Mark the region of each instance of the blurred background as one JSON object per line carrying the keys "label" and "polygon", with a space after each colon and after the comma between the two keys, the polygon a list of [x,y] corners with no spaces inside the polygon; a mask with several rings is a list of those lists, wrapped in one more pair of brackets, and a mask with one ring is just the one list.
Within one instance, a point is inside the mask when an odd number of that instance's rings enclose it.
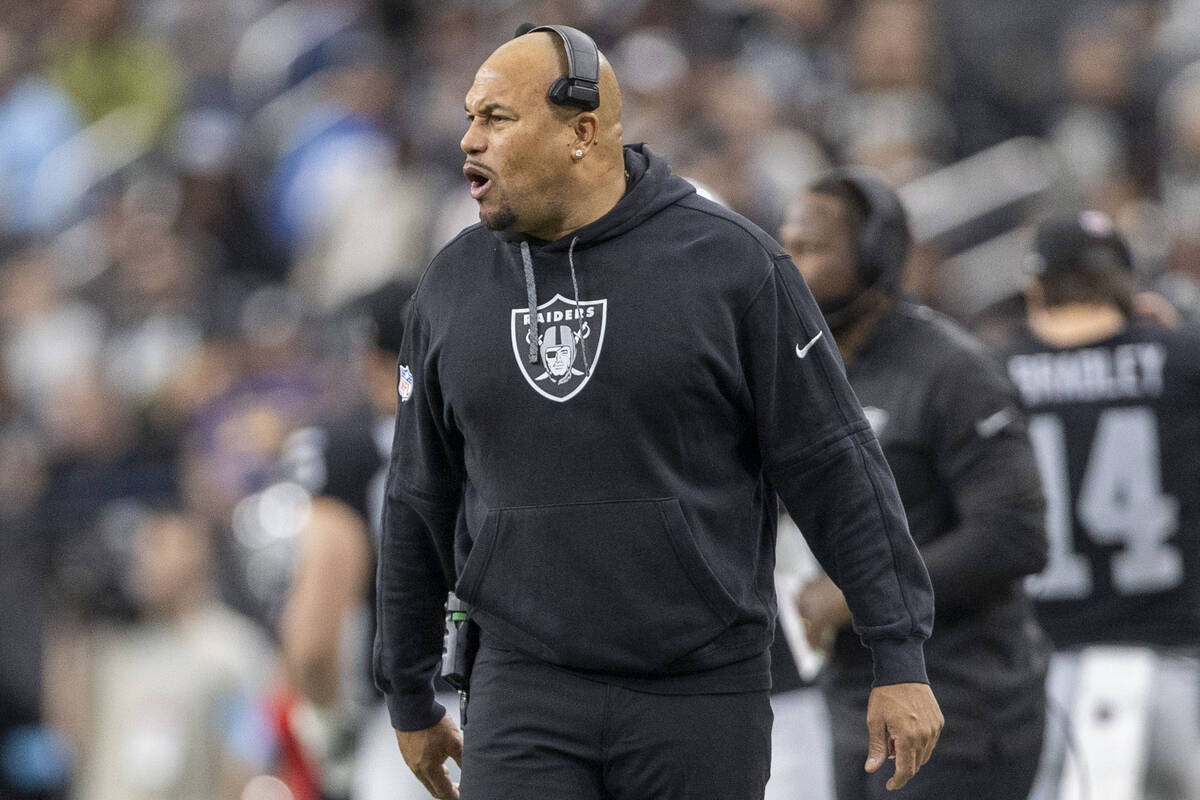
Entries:
{"label": "blurred background", "polygon": [[462,100],[478,64],[523,21],[567,23],[588,30],[613,63],[624,90],[626,142],[646,141],[680,172],[774,235],[787,198],[832,164],[873,165],[902,191],[918,241],[905,282],[920,299],[969,324],[998,313],[1022,285],[1031,224],[1050,211],[1101,208],[1130,236],[1142,285],[1159,291],[1185,320],[1200,317],[1200,0],[559,0],[287,0],[0,0],[0,798],[364,798],[353,762],[339,756],[361,744],[361,716],[338,712],[283,657],[306,532],[322,514],[321,497],[341,498],[369,531],[387,441],[376,423],[389,417],[398,309],[433,252],[477,216],[461,175]]}

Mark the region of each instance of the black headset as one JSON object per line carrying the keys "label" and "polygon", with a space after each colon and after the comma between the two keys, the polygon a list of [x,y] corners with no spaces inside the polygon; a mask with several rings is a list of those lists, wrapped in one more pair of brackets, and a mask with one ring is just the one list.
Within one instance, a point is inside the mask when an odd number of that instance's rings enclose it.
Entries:
{"label": "black headset", "polygon": [[561,39],[567,56],[568,74],[555,80],[548,91],[548,97],[552,103],[562,106],[572,106],[591,111],[597,108],[600,101],[598,85],[599,77],[599,53],[594,41],[585,33],[575,28],[562,25],[546,25],[536,26],[526,22],[517,28],[515,38],[534,31],[551,31]]}
{"label": "black headset", "polygon": [[826,179],[840,182],[860,198],[867,211],[866,219],[856,245],[856,263],[864,286],[891,292],[899,286],[911,241],[907,214],[896,192],[885,181],[868,170],[857,167],[841,167],[830,172]]}

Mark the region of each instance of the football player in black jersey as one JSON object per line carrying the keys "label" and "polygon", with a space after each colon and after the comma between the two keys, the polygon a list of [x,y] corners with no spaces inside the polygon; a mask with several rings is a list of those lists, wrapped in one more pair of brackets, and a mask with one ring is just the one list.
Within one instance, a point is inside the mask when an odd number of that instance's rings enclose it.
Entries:
{"label": "football player in black jersey", "polygon": [[[1103,783],[1108,798],[1200,798],[1200,710],[1198,706],[1200,613],[1200,332],[1152,323],[1139,310],[1129,244],[1104,214],[1091,211],[1048,219],[1039,226],[1029,259],[1033,280],[1027,291],[1027,324],[1006,350],[1006,366],[1030,415],[1030,431],[1044,482],[1050,555],[1046,569],[1029,583],[1040,621],[1057,648],[1050,684],[1051,700],[1068,714],[1072,737],[1063,737],[1063,721],[1048,727],[1047,752],[1035,798],[1073,798]],[[1074,743],[1074,758],[1063,744]]]}
{"label": "football player in black jersey", "polygon": [[[821,178],[789,205],[780,237],[819,303],[843,356],[851,384],[875,430],[897,482],[913,536],[927,564],[935,592],[936,618],[926,652],[927,667],[947,721],[937,752],[909,785],[887,797],[1025,799],[1034,777],[1042,741],[1047,643],[1035,624],[1021,581],[1045,565],[1044,506],[1024,419],[1011,384],[980,343],[947,318],[899,298],[899,282],[909,243],[907,220],[898,196],[880,179],[860,170],[842,169]],[[862,770],[866,755],[860,731],[870,672],[869,656],[850,629],[850,614],[836,586],[824,575],[802,587],[797,600],[810,646],[830,651],[820,680],[832,723],[834,779],[839,800],[884,798],[883,780]]]}

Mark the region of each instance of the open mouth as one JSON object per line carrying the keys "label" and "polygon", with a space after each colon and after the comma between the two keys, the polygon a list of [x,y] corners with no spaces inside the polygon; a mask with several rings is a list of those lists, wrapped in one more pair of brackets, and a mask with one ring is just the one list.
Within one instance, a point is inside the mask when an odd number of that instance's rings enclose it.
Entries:
{"label": "open mouth", "polygon": [[463,172],[469,182],[469,189],[471,197],[477,200],[481,199],[490,187],[492,182],[490,177],[481,169],[472,165],[467,165],[463,167]]}

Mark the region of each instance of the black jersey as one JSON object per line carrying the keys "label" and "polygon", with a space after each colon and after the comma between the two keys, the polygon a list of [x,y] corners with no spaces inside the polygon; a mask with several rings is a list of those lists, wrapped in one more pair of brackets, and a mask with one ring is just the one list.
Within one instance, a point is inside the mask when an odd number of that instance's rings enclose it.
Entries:
{"label": "black jersey", "polygon": [[[370,535],[369,548],[372,560],[378,558],[379,534],[389,455],[394,426],[393,418],[373,418],[371,410],[364,408],[358,412],[333,421],[296,430],[286,438],[281,447],[281,468],[286,478],[300,485],[311,495],[329,497],[343,502],[361,517]],[[368,599],[374,607],[373,594]]]}
{"label": "black jersey", "polygon": [[372,423],[370,411],[365,409],[360,413],[325,424],[302,428],[289,435],[281,446],[281,466],[284,474],[313,494],[333,497],[347,504],[368,522],[373,531],[377,530],[382,508],[382,496],[393,421],[387,418],[382,436]]}
{"label": "black jersey", "polygon": [[1023,331],[1006,356],[1008,370],[1031,416],[1030,428],[1047,498],[1047,530],[1052,550],[1047,568],[1029,582],[1041,622],[1058,646],[1114,641],[1165,645],[1197,642],[1200,635],[1200,330],[1174,331],[1136,323],[1112,338],[1084,346],[1057,349]]}

